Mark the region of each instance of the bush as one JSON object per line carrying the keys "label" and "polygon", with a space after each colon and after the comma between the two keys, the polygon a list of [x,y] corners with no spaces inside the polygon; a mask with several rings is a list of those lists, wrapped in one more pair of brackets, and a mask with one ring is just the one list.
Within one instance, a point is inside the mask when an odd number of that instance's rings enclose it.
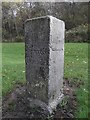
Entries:
{"label": "bush", "polygon": [[24,42],[24,36],[18,35],[17,37],[16,35],[15,42]]}
{"label": "bush", "polygon": [[84,25],[81,25],[77,27],[70,30],[66,31],[66,35],[65,40],[67,42],[88,42],[88,24]]}
{"label": "bush", "polygon": [[[5,42],[9,41],[10,35],[8,31],[2,28],[2,36],[3,42]],[[1,33],[1,29],[0,31]]]}

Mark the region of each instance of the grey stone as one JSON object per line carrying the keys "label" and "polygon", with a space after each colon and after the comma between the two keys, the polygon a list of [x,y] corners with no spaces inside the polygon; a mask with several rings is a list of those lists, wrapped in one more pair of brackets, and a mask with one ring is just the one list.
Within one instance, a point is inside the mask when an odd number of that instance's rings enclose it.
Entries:
{"label": "grey stone", "polygon": [[29,92],[29,97],[34,99],[35,100],[39,100],[47,105],[49,109],[51,109],[55,108],[62,98],[63,94],[63,79],[64,61],[64,38],[65,26],[64,22],[54,17],[50,16],[44,16],[46,17],[42,17],[30,19],[26,21],[25,26],[25,49],[26,71],[27,89],[28,94]]}

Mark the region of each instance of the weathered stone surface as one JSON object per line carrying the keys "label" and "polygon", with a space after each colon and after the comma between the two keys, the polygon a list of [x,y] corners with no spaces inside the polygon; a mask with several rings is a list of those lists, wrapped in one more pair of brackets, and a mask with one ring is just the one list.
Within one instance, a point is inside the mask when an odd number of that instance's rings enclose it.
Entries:
{"label": "weathered stone surface", "polygon": [[26,71],[27,89],[30,98],[41,100],[43,102],[49,107],[47,108],[55,108],[58,103],[61,100],[62,96],[63,78],[64,59],[64,35],[65,27],[64,22],[55,18],[51,16],[46,16],[44,17],[36,18],[29,20],[26,21],[25,28],[25,47],[26,55],[25,53],[26,61]]}

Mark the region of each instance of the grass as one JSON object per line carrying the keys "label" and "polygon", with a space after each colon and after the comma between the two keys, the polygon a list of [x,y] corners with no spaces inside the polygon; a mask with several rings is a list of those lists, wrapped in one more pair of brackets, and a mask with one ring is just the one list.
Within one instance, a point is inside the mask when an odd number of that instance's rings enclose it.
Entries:
{"label": "grass", "polygon": [[[78,109],[75,114],[76,117],[79,118],[87,118],[88,116],[88,81],[88,44],[84,43],[66,43],[65,46],[65,57],[64,74],[64,78],[66,78],[70,79],[70,80],[75,82],[76,84],[81,83],[79,84],[83,83],[83,85],[75,91],[77,95],[78,105]],[[24,84],[25,82],[25,64],[24,57],[25,53],[24,51],[25,47],[23,43],[3,43],[2,46],[2,58],[3,62],[2,67],[2,74],[3,96],[4,96],[12,90],[16,85],[20,83],[20,84]]]}
{"label": "grass", "polygon": [[77,97],[78,102],[78,106],[77,110],[78,109],[75,114],[78,118],[87,118],[88,116],[88,44],[82,43],[68,43],[66,44],[65,45],[65,67],[64,76],[65,78],[69,78],[70,80],[75,82],[77,84],[83,84],[80,88],[76,89],[76,92],[75,90]]}
{"label": "grass", "polygon": [[16,44],[18,43],[8,43],[10,44],[6,43],[3,43],[2,46],[2,87],[3,85],[2,90],[2,92],[4,96],[12,90],[14,86],[15,87],[17,84],[21,83],[20,84],[22,83],[22,85],[25,81],[25,73],[24,75],[25,71],[25,67],[24,62],[25,64],[24,57],[24,44],[20,43]]}

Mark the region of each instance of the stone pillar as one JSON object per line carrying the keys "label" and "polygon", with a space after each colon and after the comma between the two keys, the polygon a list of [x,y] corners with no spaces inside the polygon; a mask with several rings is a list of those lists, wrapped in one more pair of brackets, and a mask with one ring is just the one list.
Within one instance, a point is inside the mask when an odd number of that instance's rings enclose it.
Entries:
{"label": "stone pillar", "polygon": [[46,16],[44,17],[40,17],[31,19],[26,21],[25,26],[25,48],[26,72],[27,88],[28,86],[27,90],[29,94],[29,97],[33,99],[34,100],[38,100],[44,103],[50,108],[52,109],[55,108],[62,98],[63,94],[62,92],[63,84],[63,80],[64,62],[64,38],[65,26],[64,22],[54,17],[50,16]]}

